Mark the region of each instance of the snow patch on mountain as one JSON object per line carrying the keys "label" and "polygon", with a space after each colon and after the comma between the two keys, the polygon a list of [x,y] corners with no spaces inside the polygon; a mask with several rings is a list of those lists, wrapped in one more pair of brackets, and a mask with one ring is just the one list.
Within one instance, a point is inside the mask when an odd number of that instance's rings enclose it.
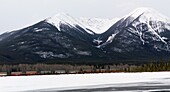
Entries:
{"label": "snow patch on mountain", "polygon": [[163,40],[167,40],[169,38],[165,37],[162,37]]}
{"label": "snow patch on mountain", "polygon": [[114,34],[111,34],[113,35],[109,36],[106,42],[107,43],[111,43],[116,35],[118,33]]}
{"label": "snow patch on mountain", "polygon": [[90,56],[91,54],[91,52],[89,51],[77,51],[76,53],[80,55]]}
{"label": "snow patch on mountain", "polygon": [[34,28],[34,32],[40,32],[45,30],[49,30],[49,28],[39,28],[41,29],[37,28]]}
{"label": "snow patch on mountain", "polygon": [[[119,32],[115,33],[108,37],[108,38],[104,43],[100,44],[97,45],[96,48],[100,48],[107,45],[107,44],[112,43],[113,40],[118,33]],[[99,42],[103,42],[101,41],[98,39],[97,42],[99,40]]]}
{"label": "snow patch on mountain", "polygon": [[98,45],[100,45],[103,41],[98,38],[99,39],[94,39],[93,42],[94,43]]}
{"label": "snow patch on mountain", "polygon": [[34,52],[37,54],[42,58],[45,58],[43,59],[48,58],[54,57],[61,58],[67,58],[67,56],[63,54],[55,54],[52,52],[46,52],[40,51],[38,52]]}

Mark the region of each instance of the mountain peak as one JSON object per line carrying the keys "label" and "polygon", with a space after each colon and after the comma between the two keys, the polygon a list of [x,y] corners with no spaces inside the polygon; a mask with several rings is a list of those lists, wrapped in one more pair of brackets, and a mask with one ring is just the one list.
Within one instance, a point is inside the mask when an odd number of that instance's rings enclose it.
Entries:
{"label": "mountain peak", "polygon": [[55,28],[56,26],[58,30],[61,31],[60,26],[61,24],[65,24],[72,28],[76,28],[78,30],[80,29],[76,27],[79,26],[83,29],[90,34],[94,34],[94,33],[86,29],[87,28],[76,19],[69,15],[70,14],[64,13],[59,13],[54,16],[47,19],[46,18],[46,22],[47,22],[55,26]]}
{"label": "mountain peak", "polygon": [[129,13],[127,17],[130,16],[135,18],[143,14],[153,14],[158,13],[158,12],[151,8],[141,7],[140,8],[136,8],[135,10],[130,13]]}
{"label": "mountain peak", "polygon": [[50,16],[47,20],[46,18],[46,22],[50,23],[56,26],[60,32],[60,25],[61,23],[68,24],[73,27],[75,26],[76,23],[77,25],[77,21],[72,17],[68,14],[66,13],[59,13],[55,15],[51,17]]}
{"label": "mountain peak", "polygon": [[129,17],[133,17],[131,18],[135,19],[140,16],[142,16],[142,18],[144,18],[146,20],[153,20],[158,21],[169,22],[169,18],[161,14],[157,11],[151,8],[141,7],[139,8],[137,8],[133,11],[124,17],[124,19],[128,18]]}

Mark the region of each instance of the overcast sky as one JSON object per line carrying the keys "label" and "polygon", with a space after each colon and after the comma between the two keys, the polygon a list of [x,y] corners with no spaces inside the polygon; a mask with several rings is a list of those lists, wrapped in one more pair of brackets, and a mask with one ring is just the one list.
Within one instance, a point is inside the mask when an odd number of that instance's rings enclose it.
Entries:
{"label": "overcast sky", "polygon": [[27,26],[35,23],[46,18],[54,15],[61,12],[65,12],[74,17],[89,17],[108,18],[121,17],[129,13],[138,7],[150,7],[158,11],[164,15],[168,17],[170,17],[170,0],[0,0],[0,34],[7,31],[16,30]]}

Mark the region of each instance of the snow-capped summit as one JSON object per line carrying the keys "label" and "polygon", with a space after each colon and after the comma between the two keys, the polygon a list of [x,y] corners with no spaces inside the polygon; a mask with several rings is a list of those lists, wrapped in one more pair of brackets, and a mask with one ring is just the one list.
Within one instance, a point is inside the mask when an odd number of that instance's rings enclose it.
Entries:
{"label": "snow-capped summit", "polygon": [[128,18],[129,17],[136,19],[136,18],[141,17],[142,17],[141,22],[143,21],[147,21],[152,20],[156,21],[169,22],[170,20],[169,18],[161,14],[155,10],[151,8],[139,7],[141,8],[138,8],[133,11],[124,17],[124,19]]}
{"label": "snow-capped summit", "polygon": [[127,15],[126,16],[125,18],[130,16],[136,18],[142,14],[146,13],[150,13],[157,12],[151,8],[141,7],[139,8],[137,8],[133,11]]}
{"label": "snow-capped summit", "polygon": [[85,30],[87,32],[91,34],[95,34],[94,33],[86,29],[87,28],[78,21],[68,14],[64,13],[60,13],[58,14],[57,14],[54,16],[46,19],[46,23],[47,22],[57,27],[58,30],[61,31],[60,26],[61,24],[65,24],[71,27],[72,29],[73,27],[79,30],[77,27],[78,26],[79,26]]}
{"label": "snow-capped summit", "polygon": [[50,23],[57,27],[57,28],[60,32],[60,24],[62,23],[69,24],[69,25],[74,27],[75,25],[74,26],[75,22],[74,24],[75,20],[67,14],[65,13],[60,13],[58,14],[57,14],[54,16],[47,19],[46,18],[46,22]]}

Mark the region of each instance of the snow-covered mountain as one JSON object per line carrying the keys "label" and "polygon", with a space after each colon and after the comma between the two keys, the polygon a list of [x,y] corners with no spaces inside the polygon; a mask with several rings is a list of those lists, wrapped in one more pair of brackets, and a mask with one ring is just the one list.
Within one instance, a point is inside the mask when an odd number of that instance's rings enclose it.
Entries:
{"label": "snow-covered mountain", "polygon": [[[163,44],[168,46],[166,41],[164,40],[168,40],[169,37],[165,36],[166,33],[169,33],[170,27],[170,22],[169,18],[166,17],[162,15],[156,11],[152,9],[148,8],[138,8],[131,13],[127,15],[121,19],[116,23],[106,32],[102,34],[101,38],[103,37],[105,43],[102,44],[104,45],[108,43],[106,42],[112,42],[113,39],[113,35],[118,35],[120,32],[125,31],[131,34],[128,35],[136,35],[139,39],[140,37],[140,42],[142,42],[142,45],[149,44],[151,44],[153,42],[162,42]],[[154,48],[158,48],[155,44],[154,47]],[[169,50],[169,48],[166,48],[166,50]],[[163,48],[159,46],[160,48],[163,49]],[[110,35],[109,37],[107,36]],[[111,38],[112,36],[112,39],[109,38]],[[107,41],[110,40],[112,41]],[[125,34],[124,35],[125,37]]]}
{"label": "snow-covered mountain", "polygon": [[[11,32],[0,35],[0,61],[11,61],[38,62],[42,61],[61,62],[75,62],[73,63],[82,62],[84,63],[96,61],[106,63],[110,62],[123,61],[131,63],[135,60],[146,61],[152,59],[166,58],[167,59],[170,55],[170,22],[169,18],[164,16],[153,9],[147,8],[138,8],[129,14],[119,19],[114,19],[82,18],[74,18],[67,14],[61,13],[54,16],[46,19],[36,24],[18,31]],[[134,63],[139,63],[138,61]]]}

